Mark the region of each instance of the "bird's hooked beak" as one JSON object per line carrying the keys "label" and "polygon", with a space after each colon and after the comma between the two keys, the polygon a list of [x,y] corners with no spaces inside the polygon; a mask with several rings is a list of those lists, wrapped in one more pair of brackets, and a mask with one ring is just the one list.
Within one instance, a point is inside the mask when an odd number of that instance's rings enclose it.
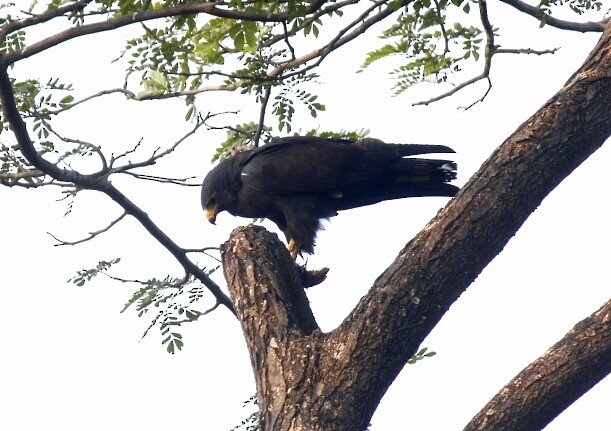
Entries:
{"label": "bird's hooked beak", "polygon": [[217,205],[213,206],[214,207],[204,209],[205,215],[208,220],[211,224],[215,224],[217,215],[218,213],[218,207]]}

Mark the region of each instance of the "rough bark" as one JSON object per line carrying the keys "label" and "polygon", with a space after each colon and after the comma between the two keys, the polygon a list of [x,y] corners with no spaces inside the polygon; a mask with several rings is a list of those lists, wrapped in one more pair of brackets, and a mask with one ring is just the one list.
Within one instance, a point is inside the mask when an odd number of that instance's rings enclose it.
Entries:
{"label": "rough bark", "polygon": [[[505,141],[459,193],[404,249],[340,326],[329,334],[322,334],[316,324],[301,287],[295,266],[280,243],[256,227],[237,229],[223,248],[223,262],[232,300],[243,328],[256,378],[260,405],[262,430],[308,430],[347,431],[364,430],[384,393],[413,353],[450,306],[499,252],[546,196],[611,135],[611,23],[596,47],[583,65],[557,94]],[[586,382],[564,402],[572,402],[601,377],[582,374]],[[529,415],[537,419],[545,405],[542,395],[533,399]],[[579,358],[586,364],[594,363],[594,357]]]}
{"label": "rough bark", "polygon": [[466,427],[464,431],[480,431],[493,429],[500,431],[525,431],[542,429],[573,402],[611,372],[611,299],[592,315],[578,323],[564,338],[521,372],[492,399],[472,420]]}
{"label": "rough bark", "polygon": [[353,370],[350,362],[354,347],[348,334],[344,334],[345,343],[321,332],[313,317],[299,274],[299,270],[278,238],[257,225],[236,229],[227,243],[222,246],[223,266],[226,279],[231,280],[233,303],[245,335],[256,379],[262,430],[320,431],[325,430],[357,430],[366,428],[372,408],[362,401],[363,395],[352,390],[356,379],[363,377],[366,370]]}

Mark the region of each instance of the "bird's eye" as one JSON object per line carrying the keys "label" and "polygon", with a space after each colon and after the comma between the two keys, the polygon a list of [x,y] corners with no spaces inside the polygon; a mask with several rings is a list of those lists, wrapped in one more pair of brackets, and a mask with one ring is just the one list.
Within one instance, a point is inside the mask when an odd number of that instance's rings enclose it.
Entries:
{"label": "bird's eye", "polygon": [[216,206],[217,202],[215,197],[213,195],[208,201],[206,205],[206,208],[210,208]]}

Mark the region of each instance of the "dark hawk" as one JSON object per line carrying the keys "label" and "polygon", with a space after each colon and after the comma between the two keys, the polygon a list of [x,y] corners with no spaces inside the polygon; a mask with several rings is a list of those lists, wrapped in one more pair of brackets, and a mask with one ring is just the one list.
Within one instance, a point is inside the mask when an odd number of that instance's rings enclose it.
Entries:
{"label": "dark hawk", "polygon": [[280,138],[258,148],[241,152],[221,162],[209,172],[203,182],[201,194],[202,205],[209,222],[214,223],[219,212],[227,211],[233,215],[250,218],[267,218],[274,222],[286,236],[289,250],[294,258],[301,252],[313,253],[317,231],[322,228],[320,220],[336,216],[338,211],[369,205],[387,200],[423,196],[454,196],[459,188],[447,183],[456,178],[456,163],[447,160],[412,158],[408,156],[432,153],[455,153],[450,147],[439,145],[389,144],[370,138],[355,142],[349,140],[308,136]]}

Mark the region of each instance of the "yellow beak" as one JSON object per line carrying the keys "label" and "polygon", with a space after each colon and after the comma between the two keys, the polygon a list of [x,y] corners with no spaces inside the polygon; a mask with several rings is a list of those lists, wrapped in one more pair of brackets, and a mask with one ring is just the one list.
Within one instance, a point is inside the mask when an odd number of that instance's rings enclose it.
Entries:
{"label": "yellow beak", "polygon": [[218,215],[218,208],[219,207],[215,206],[211,208],[206,208],[204,211],[206,217],[211,224],[215,224],[217,213]]}

